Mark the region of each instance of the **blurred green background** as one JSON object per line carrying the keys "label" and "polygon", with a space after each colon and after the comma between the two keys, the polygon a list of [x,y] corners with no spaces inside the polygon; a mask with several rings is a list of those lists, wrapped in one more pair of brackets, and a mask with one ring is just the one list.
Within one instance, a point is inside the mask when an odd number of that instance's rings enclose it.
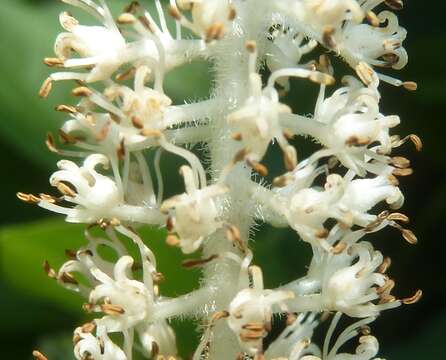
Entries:
{"label": "blurred green background", "polygon": [[[64,249],[78,247],[83,241],[82,226],[66,225],[61,217],[54,217],[43,210],[18,202],[15,192],[51,192],[47,179],[54,169],[57,157],[47,151],[44,145],[45,133],[58,129],[65,117],[52,111],[56,104],[69,103],[68,86],[59,84],[48,100],[42,102],[36,93],[49,72],[41,62],[43,57],[52,55],[52,44],[59,29],[57,15],[65,7],[54,0],[0,0],[0,153],[2,168],[0,235],[0,302],[1,306],[0,337],[0,359],[29,359],[33,348],[43,349],[51,360],[72,359],[70,339],[73,328],[88,319],[80,310],[81,299],[57,286],[45,276],[40,266],[46,258],[57,267],[64,261]],[[414,247],[407,245],[396,231],[387,229],[369,238],[377,248],[394,260],[390,273],[398,282],[394,293],[400,297],[409,296],[418,288],[423,288],[424,296],[420,303],[385,313],[372,327],[381,340],[381,356],[390,359],[445,359],[442,341],[446,337],[445,276],[443,253],[446,249],[444,220],[446,204],[446,154],[441,147],[446,129],[443,116],[446,97],[443,53],[446,49],[443,3],[438,1],[430,6],[421,1],[406,1],[405,8],[399,15],[400,21],[410,32],[405,44],[410,56],[410,64],[397,76],[418,82],[419,89],[415,94],[383,84],[382,113],[400,115],[402,119],[398,134],[417,133],[423,140],[425,147],[423,153],[416,153],[410,145],[398,150],[412,159],[415,175],[403,180],[401,186],[407,200],[403,210],[413,220],[411,225],[421,241]],[[258,233],[255,245],[255,262],[264,267],[266,286],[274,286],[303,274],[309,253],[306,246],[297,243],[293,233],[263,226]],[[182,256],[178,251],[165,248],[163,234],[148,230],[143,235],[150,238],[158,256],[161,269],[168,279],[176,279],[173,284],[167,281],[163,290],[170,295],[182,294],[195,285],[198,273],[178,269]],[[167,82],[167,90],[176,102],[206,97],[211,79],[205,64],[193,64],[170,75]],[[311,113],[317,88],[305,84],[303,89],[297,85],[287,98],[300,113]],[[193,324],[178,322],[173,325],[178,329],[180,346],[185,355],[193,348]],[[173,157],[164,171],[172,174],[171,192],[179,191],[181,182],[175,171],[176,163]],[[301,154],[309,153],[313,146],[300,141]],[[110,4],[119,11],[126,2],[109,0]],[[272,169],[277,162],[273,151],[268,160]]]}

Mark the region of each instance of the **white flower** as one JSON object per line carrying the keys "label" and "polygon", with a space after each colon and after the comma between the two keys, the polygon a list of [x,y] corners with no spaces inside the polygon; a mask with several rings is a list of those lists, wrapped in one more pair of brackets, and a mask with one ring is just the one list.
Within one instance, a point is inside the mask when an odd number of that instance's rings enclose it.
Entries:
{"label": "white flower", "polygon": [[77,328],[74,333],[75,344],[74,349],[74,353],[77,360],[93,359],[98,360],[127,360],[127,357],[123,351],[115,344],[111,340],[108,336],[105,328],[98,325],[97,332],[97,337],[88,332],[83,332],[81,327]]}
{"label": "white flower", "polygon": [[64,207],[44,201],[40,201],[39,205],[53,211],[66,214],[68,222],[78,222],[93,223],[101,219],[111,219],[115,217],[113,211],[123,202],[122,197],[114,181],[107,176],[97,173],[96,168],[99,164],[105,167],[108,167],[108,160],[105,156],[98,154],[93,154],[86,159],[82,167],[77,166],[74,162],[63,160],[58,162],[59,171],[55,172],[50,179],[50,183],[61,191],[65,200],[77,205],[73,208]]}
{"label": "white flower", "polygon": [[183,24],[207,40],[220,39],[224,34],[230,20],[232,20],[235,16],[235,10],[231,4],[231,0],[177,0],[179,7],[186,10],[191,10],[192,18],[192,23],[190,23],[183,18]]}
{"label": "white flower", "polygon": [[229,310],[228,325],[234,332],[243,348],[248,352],[253,355],[262,351],[262,341],[269,331],[271,327],[272,313],[272,305],[281,303],[295,296],[291,292],[267,290],[263,289],[263,280],[260,268],[253,266],[249,267],[253,280],[253,287],[241,290],[234,298],[229,305]]}
{"label": "white flower", "polygon": [[164,201],[161,208],[161,211],[172,214],[173,224],[173,230],[179,235],[179,245],[184,253],[191,253],[198,249],[205,238],[213,233],[221,227],[222,223],[218,220],[219,212],[215,203],[215,197],[223,194],[227,191],[225,187],[221,185],[215,185],[199,188],[194,174],[191,168],[187,166],[181,166],[180,171],[183,177],[186,189],[185,193],[173,197]]}
{"label": "white flower", "polygon": [[106,327],[108,332],[124,331],[146,321],[150,322],[153,311],[152,309],[154,300],[153,289],[148,289],[144,283],[131,278],[131,268],[133,264],[133,259],[129,256],[123,256],[117,262],[114,268],[114,273],[112,278],[99,269],[95,268],[91,269],[91,273],[100,283],[91,291],[89,299],[91,304],[97,304],[101,301],[105,301],[102,305],[97,305],[99,310],[107,314],[103,318],[96,320],[97,325]]}
{"label": "white flower", "polygon": [[[96,6],[93,2],[81,1],[79,6],[86,6],[89,11],[103,22],[104,26],[89,26],[81,25],[72,16],[65,12],[60,15],[60,20],[61,24],[67,32],[60,34],[57,38],[55,44],[55,52],[59,59],[63,60],[63,64],[66,68],[93,66],[91,72],[83,76],[79,75],[80,79],[88,82],[92,82],[106,79],[120,67],[128,59],[126,42],[116,26],[112,17],[107,7],[102,7]],[[70,59],[71,51],[75,51],[81,57]]]}
{"label": "white flower", "polygon": [[[383,67],[390,67],[398,70],[404,67],[408,61],[407,53],[402,44],[406,37],[407,31],[403,28],[399,26],[397,16],[389,11],[383,11],[378,14],[376,19],[379,24],[373,25],[365,23],[359,24],[350,22],[346,24],[340,37],[341,39],[337,40],[339,51],[341,51],[346,60],[352,67],[356,67],[360,62],[365,62],[369,65]],[[386,24],[384,27],[380,24]]]}
{"label": "white flower", "polygon": [[[321,307],[330,311],[340,311],[352,317],[364,317],[377,316],[381,311],[399,306],[402,303],[389,294],[395,283],[385,275],[379,272],[378,269],[383,262],[383,255],[378,251],[374,250],[371,244],[366,242],[362,242],[354,245],[348,250],[349,254],[344,253],[336,255],[330,254],[324,255],[327,262],[323,265],[315,260],[310,267],[309,273],[311,278],[315,272],[321,281]],[[375,303],[376,300],[380,300],[378,304]]]}
{"label": "white flower", "polygon": [[[312,51],[317,46],[317,42],[314,40],[309,40],[304,43],[304,34],[295,29],[293,25],[283,19],[276,19],[271,27],[267,37],[270,42],[267,48],[266,63],[271,72],[286,68],[290,68],[295,66],[300,63],[302,56]],[[282,78],[277,81],[285,90],[289,90],[289,80],[286,78]]]}

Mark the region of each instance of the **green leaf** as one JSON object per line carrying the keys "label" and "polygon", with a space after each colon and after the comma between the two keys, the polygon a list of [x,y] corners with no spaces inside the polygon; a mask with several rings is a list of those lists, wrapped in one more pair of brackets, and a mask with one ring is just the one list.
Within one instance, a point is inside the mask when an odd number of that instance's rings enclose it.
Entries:
{"label": "green leaf", "polygon": [[[66,259],[64,253],[65,249],[76,249],[85,243],[82,225],[68,224],[59,219],[55,220],[51,219],[30,224],[6,227],[0,230],[0,256],[1,272],[6,282],[11,286],[36,299],[43,300],[76,312],[80,311],[81,305],[84,301],[81,297],[62,288],[54,281],[48,278],[41,268],[44,261],[48,260],[54,268],[58,268]],[[158,271],[162,272],[166,279],[160,286],[162,294],[166,296],[177,296],[192,290],[198,284],[199,270],[186,270],[180,266],[184,258],[179,249],[175,249],[166,245],[164,241],[166,235],[164,231],[146,228],[138,232],[155,254],[158,265]]]}

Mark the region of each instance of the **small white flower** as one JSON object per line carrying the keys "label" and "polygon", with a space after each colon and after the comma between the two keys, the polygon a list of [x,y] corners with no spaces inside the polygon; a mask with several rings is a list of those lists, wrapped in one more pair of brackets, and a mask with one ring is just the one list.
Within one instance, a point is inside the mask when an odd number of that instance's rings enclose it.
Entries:
{"label": "small white flower", "polygon": [[183,24],[207,40],[219,39],[225,34],[225,28],[234,17],[235,15],[235,10],[231,4],[231,0],[177,0],[179,7],[185,10],[191,10],[192,18],[192,24],[183,20]]}
{"label": "small white flower", "polygon": [[101,174],[96,171],[97,165],[108,166],[108,160],[105,156],[98,154],[94,154],[87,157],[82,167],[77,166],[75,163],[67,160],[62,160],[58,162],[59,171],[55,172],[50,179],[50,183],[61,191],[64,196],[64,200],[76,204],[74,208],[63,207],[46,201],[39,202],[39,205],[53,211],[66,214],[68,222],[74,222],[93,223],[101,219],[111,219],[115,217],[113,211],[123,202],[122,197],[114,181],[107,176]]}
{"label": "small white flower", "polygon": [[291,292],[267,290],[263,289],[263,280],[260,268],[252,265],[249,269],[251,273],[253,281],[253,287],[241,290],[234,298],[229,305],[229,311],[228,324],[237,336],[239,342],[246,351],[254,355],[262,351],[262,343],[263,339],[270,330],[272,317],[272,306],[276,304],[280,304],[294,296]]}
{"label": "small white flower", "polygon": [[[383,255],[378,251],[374,250],[371,244],[366,242],[362,242],[351,246],[349,253],[351,254],[326,255],[327,261],[323,267],[317,270],[314,266],[322,267],[320,263],[318,266],[315,262],[311,265],[310,274],[314,271],[319,273],[321,277],[321,286],[322,308],[332,311],[340,311],[352,317],[364,317],[377,316],[383,310],[399,306],[402,303],[389,294],[394,285],[393,281],[377,270],[383,262]],[[373,302],[377,300],[381,302],[378,304]]]}
{"label": "small white flower", "polygon": [[103,318],[96,320],[97,325],[106,327],[108,332],[114,332],[127,330],[145,321],[150,321],[153,311],[153,289],[148,289],[144,283],[131,278],[131,268],[133,264],[133,259],[129,256],[123,256],[117,262],[114,268],[114,273],[112,278],[99,269],[95,268],[91,269],[91,273],[100,283],[91,291],[89,299],[91,304],[98,304],[101,300],[105,304],[99,305],[99,309],[107,314]]}
{"label": "small white flower", "polygon": [[[77,20],[65,12],[60,15],[60,20],[61,24],[67,32],[60,34],[57,38],[55,44],[55,53],[63,61],[63,65],[68,68],[77,67],[94,66],[89,74],[82,77],[83,81],[92,82],[106,79],[120,67],[128,59],[126,42],[116,26],[108,9],[109,8],[96,6],[92,3],[88,3],[88,7],[94,15],[103,21],[104,26],[90,26],[80,25]],[[71,51],[75,51],[81,57],[70,59]]]}
{"label": "small white flower", "polygon": [[77,360],[93,359],[98,360],[127,360],[127,357],[123,351],[115,344],[111,340],[108,336],[106,329],[104,327],[98,326],[97,331],[97,337],[90,333],[84,333],[81,327],[80,327],[75,330],[74,334],[76,341],[74,348],[74,353]]}
{"label": "small white flower", "polygon": [[187,166],[181,166],[180,171],[183,177],[186,189],[185,193],[173,197],[164,201],[161,207],[161,211],[172,214],[173,224],[173,230],[179,235],[179,245],[184,253],[191,253],[198,249],[205,238],[213,233],[222,226],[222,222],[218,220],[219,212],[215,203],[215,197],[224,194],[227,190],[223,185],[212,185],[199,188],[193,172],[191,168]]}

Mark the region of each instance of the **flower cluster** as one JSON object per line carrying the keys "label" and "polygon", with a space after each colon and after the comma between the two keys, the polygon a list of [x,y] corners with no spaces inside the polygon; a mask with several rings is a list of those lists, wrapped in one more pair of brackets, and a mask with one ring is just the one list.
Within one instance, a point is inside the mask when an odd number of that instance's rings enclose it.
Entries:
{"label": "flower cluster", "polygon": [[[57,195],[17,193],[21,200],[66,216],[66,221],[86,224],[86,244],[76,251],[67,251],[68,260],[57,272],[45,261],[45,272],[64,287],[85,297],[84,310],[94,318],[74,331],[74,354],[76,359],[131,360],[136,351],[151,359],[180,359],[170,319],[190,317],[202,325],[203,331],[193,359],[319,360],[376,359],[380,345],[368,326],[382,311],[420,300],[420,289],[412,297],[398,298],[390,293],[396,284],[386,273],[392,261],[363,238],[389,226],[398,230],[410,245],[418,240],[406,226],[409,217],[397,211],[405,203],[398,178],[413,174],[409,159],[391,154],[393,149],[410,140],[419,151],[423,145],[414,133],[402,138],[392,133],[400,122],[399,116],[382,114],[380,107],[382,81],[414,91],[417,85],[376,71],[376,67],[400,69],[408,62],[402,43],[406,35],[393,11],[403,8],[402,0],[170,0],[168,4],[155,0],[148,10],[134,1],[115,18],[104,0],[62,0],[92,16],[99,25],[82,25],[71,13],[63,12],[59,18],[64,31],[56,38],[55,55],[44,60],[54,71],[43,84],[39,95],[46,99],[57,81],[75,80],[72,95],[78,99],[74,105],[62,104],[56,109],[69,117],[61,127],[57,139],[50,134],[46,141],[49,150],[71,160],[61,160],[49,183],[59,191]],[[292,228],[300,239],[311,246],[313,257],[304,277],[273,288],[264,288],[262,270],[254,264],[249,242],[252,229],[258,220]],[[156,255],[136,231],[143,225],[166,232],[166,246],[177,246],[184,254],[199,253],[198,258],[183,261],[184,267],[201,267],[203,276],[198,289],[172,299],[162,295],[159,284],[165,278],[157,269]],[[216,78],[209,99],[177,105],[165,91],[164,78],[169,72],[199,58],[213,65]],[[313,115],[298,115],[282,99],[291,88],[290,77],[309,82],[320,89]],[[161,156],[164,151],[178,157],[184,163],[178,170],[184,181],[184,193],[165,197]],[[283,174],[275,177],[269,186],[265,156],[276,141],[283,154]],[[299,136],[311,137],[321,148],[302,161],[295,147]],[[330,54],[340,56],[353,69],[351,74],[338,79],[330,60]],[[314,330],[334,313],[322,346],[312,341]],[[359,343],[355,354],[339,353],[340,347],[359,334]],[[330,343],[342,315],[355,320]],[[282,322],[283,331],[275,338],[267,337],[274,322]],[[202,160],[193,149],[200,142],[207,156]],[[317,58],[311,54],[319,45],[328,52]],[[343,85],[332,91],[327,90],[338,81]],[[35,358],[45,358],[38,350]]]}

